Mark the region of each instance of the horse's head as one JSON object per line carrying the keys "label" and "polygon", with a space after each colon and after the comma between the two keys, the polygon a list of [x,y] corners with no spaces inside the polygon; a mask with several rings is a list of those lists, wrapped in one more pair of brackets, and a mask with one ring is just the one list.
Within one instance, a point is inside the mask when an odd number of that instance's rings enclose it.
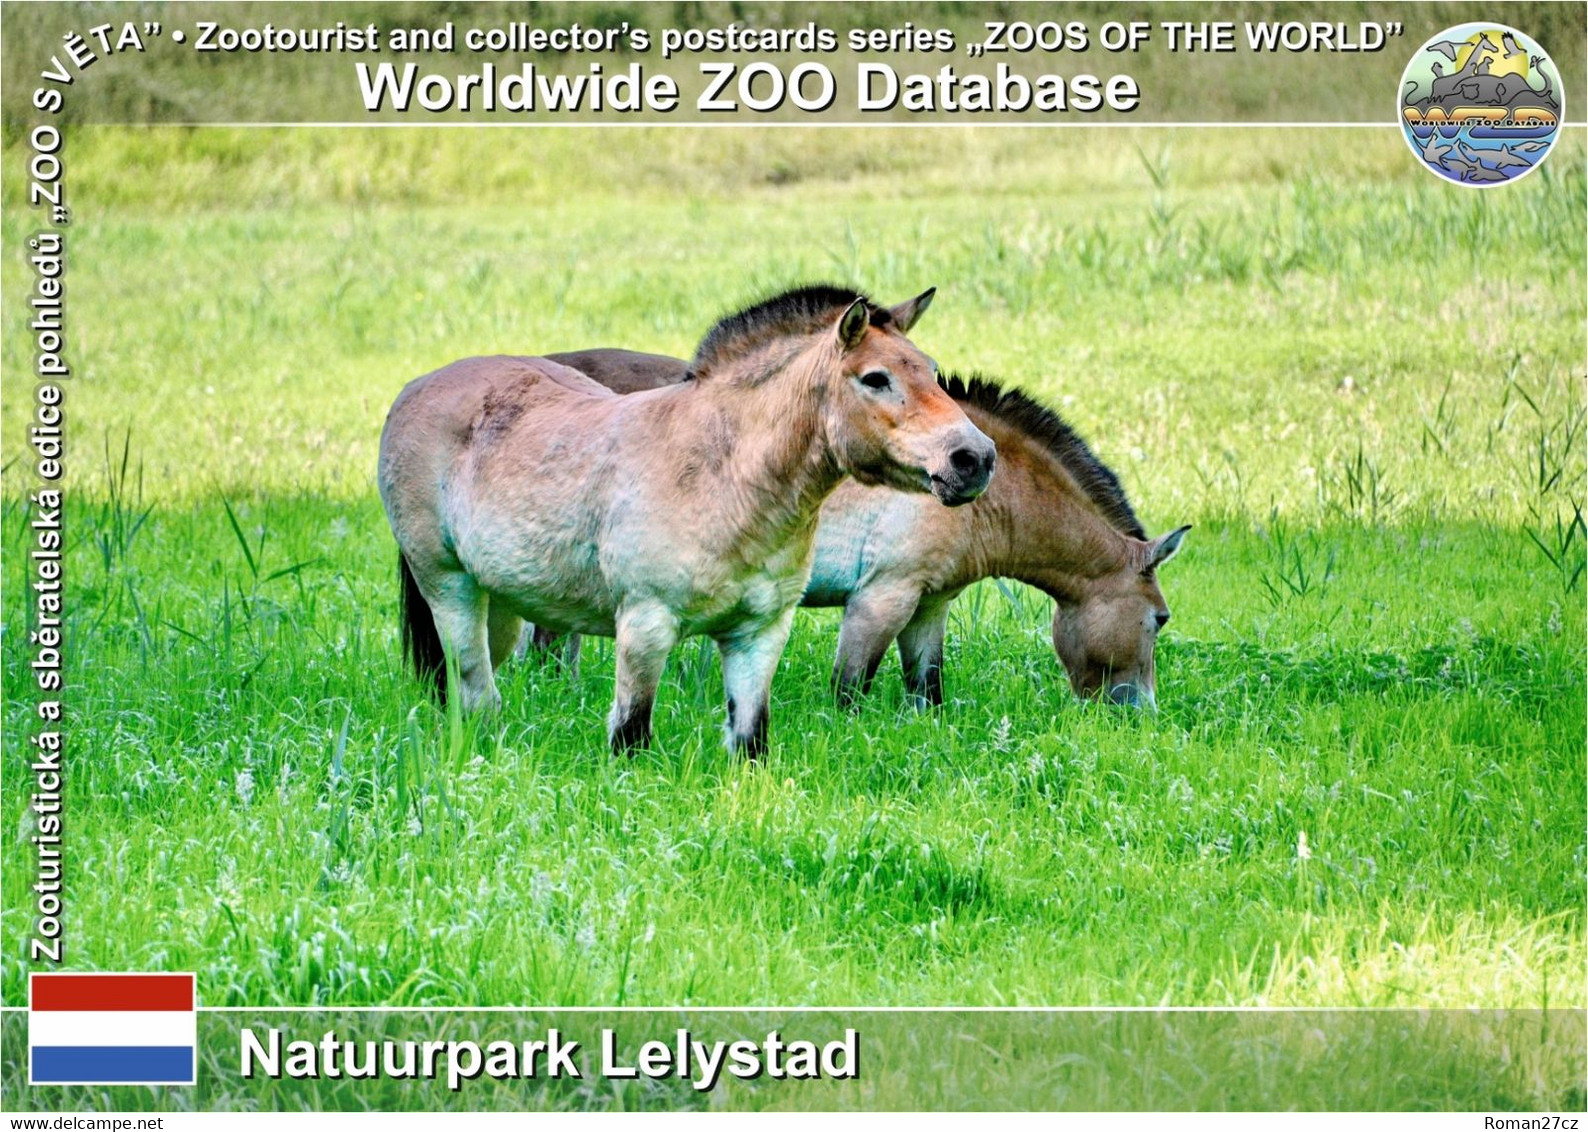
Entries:
{"label": "horse's head", "polygon": [[1125,562],[1117,569],[1088,581],[1073,600],[1058,601],[1052,627],[1053,646],[1068,674],[1073,691],[1079,696],[1102,698],[1114,703],[1150,709],[1156,708],[1154,658],[1157,637],[1171,616],[1156,576],[1157,569],[1177,552],[1188,525],[1151,540],[1130,539]]}
{"label": "horse's head", "polygon": [[977,428],[936,381],[936,364],[905,337],[929,304],[935,291],[930,290],[893,308],[872,307],[861,297],[846,308],[832,329],[834,348],[826,403],[828,438],[844,470],[864,484],[883,484],[904,490],[933,493],[944,505],[957,506],[974,500],[988,487],[997,454],[992,440]]}

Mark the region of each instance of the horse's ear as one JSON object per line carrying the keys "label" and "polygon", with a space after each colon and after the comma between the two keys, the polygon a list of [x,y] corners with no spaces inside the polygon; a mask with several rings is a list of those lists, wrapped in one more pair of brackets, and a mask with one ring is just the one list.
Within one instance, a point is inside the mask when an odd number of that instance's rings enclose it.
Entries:
{"label": "horse's ear", "polygon": [[1179,551],[1184,535],[1192,528],[1187,524],[1147,542],[1147,569],[1154,569],[1166,562]]}
{"label": "horse's ear", "polygon": [[863,298],[857,298],[844,313],[838,325],[838,337],[842,350],[846,352],[854,349],[860,345],[864,338],[870,322],[870,311],[867,301]]}
{"label": "horse's ear", "polygon": [[913,298],[890,308],[890,312],[901,333],[907,334],[929,307],[935,295],[935,286]]}

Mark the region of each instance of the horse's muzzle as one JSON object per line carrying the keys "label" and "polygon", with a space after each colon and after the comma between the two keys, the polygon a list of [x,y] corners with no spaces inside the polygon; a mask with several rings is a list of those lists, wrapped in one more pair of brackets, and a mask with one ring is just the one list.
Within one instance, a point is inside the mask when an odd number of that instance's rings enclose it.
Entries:
{"label": "horse's muzzle", "polygon": [[1142,687],[1134,683],[1119,683],[1107,689],[1106,697],[1109,702],[1118,705],[1139,709],[1151,713],[1156,711],[1155,695],[1152,689]]}
{"label": "horse's muzzle", "polygon": [[931,475],[932,491],[943,504],[952,507],[970,503],[984,493],[991,481],[996,461],[996,449],[992,441],[978,432],[975,439],[963,443],[951,452],[946,472]]}

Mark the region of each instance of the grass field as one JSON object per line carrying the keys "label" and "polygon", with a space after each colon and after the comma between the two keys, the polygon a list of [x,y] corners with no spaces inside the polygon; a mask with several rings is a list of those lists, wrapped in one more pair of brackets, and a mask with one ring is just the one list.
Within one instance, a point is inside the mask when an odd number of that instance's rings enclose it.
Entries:
{"label": "grass field", "polygon": [[[1512,1007],[1586,1004],[1584,921],[1584,148],[1576,131],[1538,174],[1497,192],[1455,190],[1418,170],[1394,131],[243,131],[81,130],[69,138],[71,292],[69,958],[76,968],[197,970],[205,1004],[1295,1004]],[[398,662],[393,544],[372,485],[379,422],[403,382],[460,355],[613,345],[685,353],[715,316],[778,285],[824,277],[858,281],[886,300],[942,288],[914,338],[948,367],[983,370],[1053,400],[1118,471],[1150,530],[1197,524],[1163,582],[1175,617],[1161,646],[1156,718],[1072,703],[1046,638],[1047,600],[1014,584],[979,586],[955,607],[944,710],[907,711],[892,660],[858,716],[833,709],[826,684],[837,619],[804,613],[775,684],[771,758],[754,768],[724,755],[716,659],[695,641],[676,651],[658,704],[656,749],[627,761],[607,754],[602,723],[613,685],[609,642],[592,642],[578,678],[528,663],[505,674],[501,717],[481,727],[435,710]],[[4,724],[21,736],[34,697],[25,673],[27,338],[18,255],[5,257]],[[6,741],[3,1001],[24,1003],[30,877],[27,751]],[[33,230],[7,180],[6,247]]]}

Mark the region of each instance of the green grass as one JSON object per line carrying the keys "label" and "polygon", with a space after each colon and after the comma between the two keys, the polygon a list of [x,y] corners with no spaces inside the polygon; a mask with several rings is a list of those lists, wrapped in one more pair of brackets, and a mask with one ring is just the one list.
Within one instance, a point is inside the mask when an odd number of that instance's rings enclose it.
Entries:
{"label": "green grass", "polygon": [[[196,970],[206,1004],[1235,1004],[1512,1007],[1584,1005],[1584,588],[1583,581],[1584,155],[1578,134],[1522,184],[1491,192],[1458,191],[1417,170],[1393,131],[1168,132],[87,131],[72,135],[70,668],[71,962],[75,967]],[[1047,601],[1013,584],[979,586],[955,606],[944,710],[907,711],[892,660],[858,716],[835,711],[826,694],[835,616],[803,613],[775,684],[771,758],[752,768],[723,753],[717,662],[697,641],[676,651],[658,705],[655,750],[614,760],[602,740],[612,681],[609,643],[592,641],[579,677],[527,663],[504,674],[502,716],[484,725],[446,717],[425,701],[396,654],[394,549],[371,484],[379,421],[402,383],[459,355],[614,344],[685,353],[713,317],[770,287],[817,277],[855,278],[886,299],[943,288],[915,338],[946,366],[989,372],[1054,400],[1118,470],[1151,530],[1197,523],[1163,582],[1175,616],[1160,650],[1160,714],[1150,719],[1071,702],[1046,637]],[[3,517],[7,736],[25,734],[25,464],[7,463]],[[4,1001],[23,1003],[28,893],[25,750],[7,739]],[[5,312],[6,461],[26,427],[27,340],[17,303]],[[10,180],[3,236],[11,249],[32,229]],[[7,294],[26,285],[7,256]]]}

